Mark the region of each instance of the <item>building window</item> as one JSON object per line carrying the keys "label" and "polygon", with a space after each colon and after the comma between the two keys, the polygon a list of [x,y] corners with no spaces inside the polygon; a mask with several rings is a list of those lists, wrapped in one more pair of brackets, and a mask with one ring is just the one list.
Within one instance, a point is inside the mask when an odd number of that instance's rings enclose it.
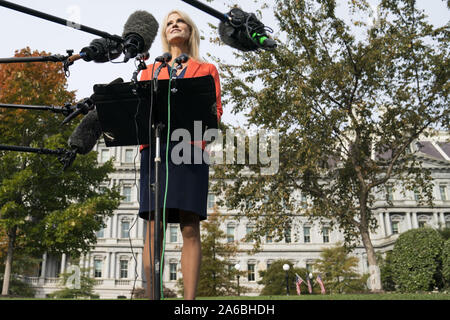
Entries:
{"label": "building window", "polygon": [[450,221],[445,221],[445,225],[447,229],[448,227],[450,230]]}
{"label": "building window", "polygon": [[446,188],[447,190],[446,186],[442,185],[440,187],[439,185],[441,200],[445,201],[446,200],[447,200]]}
{"label": "building window", "polygon": [[323,242],[325,243],[329,243],[329,229],[331,228],[327,227],[323,227],[322,231],[323,235]]}
{"label": "building window", "polygon": [[121,238],[128,238],[129,236],[130,222],[128,221],[122,221],[121,224]]}
{"label": "building window", "polygon": [[133,149],[126,149],[125,152],[125,163],[132,163],[133,161]]}
{"label": "building window", "polygon": [[303,192],[301,195],[301,207],[304,209],[308,208],[307,207],[307,198],[305,194]]}
{"label": "building window", "polygon": [[120,260],[120,277],[121,279],[125,279],[128,278],[128,260]]}
{"label": "building window", "polygon": [[399,232],[399,222],[397,221],[392,221],[391,225],[392,227],[392,233],[394,234],[398,234]]}
{"label": "building window", "polygon": [[213,194],[208,194],[207,204],[208,208],[209,209],[213,209],[215,204],[215,195]]}
{"label": "building window", "polygon": [[102,163],[107,162],[110,158],[110,153],[109,149],[102,149],[101,152],[101,161]]}
{"label": "building window", "polygon": [[268,271],[271,266],[272,264],[272,261],[268,261],[267,264],[267,269]]}
{"label": "building window", "polygon": [[234,241],[235,237],[234,238],[235,232],[235,226],[233,225],[227,225],[227,242],[229,242],[229,243]]}
{"label": "building window", "polygon": [[174,243],[178,241],[177,237],[178,233],[178,229],[176,225],[171,225],[170,228],[170,242]]}
{"label": "building window", "polygon": [[284,233],[285,235],[285,242],[287,243],[291,243],[291,230],[290,228],[286,228]]}
{"label": "building window", "polygon": [[426,227],[427,223],[426,225],[426,221],[422,220],[423,221],[418,221],[418,224],[419,228],[423,228]]}
{"label": "building window", "polygon": [[415,201],[419,201],[420,197],[420,194],[418,190],[416,189],[414,189],[414,197]]}
{"label": "building window", "polygon": [[394,200],[393,194],[393,190],[392,186],[386,186],[386,199],[387,201],[391,201]]}
{"label": "building window", "polygon": [[304,241],[305,243],[309,243],[311,242],[310,233],[310,229],[312,228],[308,227],[304,227],[303,229],[304,235]]}
{"label": "building window", "polygon": [[[247,226],[246,229],[246,236],[249,237],[249,235],[253,233],[254,229],[254,227],[252,226]],[[253,240],[251,240],[248,238],[247,237],[246,242],[253,242]]]}
{"label": "building window", "polygon": [[255,281],[255,264],[251,263],[249,263],[248,266],[248,281]]}
{"label": "building window", "polygon": [[103,238],[104,236],[104,228],[101,229],[96,232],[97,239],[98,238]]}
{"label": "building window", "polygon": [[170,263],[170,280],[173,281],[177,280],[177,263]]}
{"label": "building window", "polygon": [[273,243],[273,236],[268,234],[266,234],[266,243]]}
{"label": "building window", "polygon": [[131,201],[131,187],[127,186],[124,186],[123,189],[123,196],[126,198],[122,201],[130,203]]}
{"label": "building window", "polygon": [[313,271],[312,268],[312,264],[310,263],[306,263],[306,269],[308,273],[312,272]]}
{"label": "building window", "polygon": [[94,262],[94,277],[97,278],[101,278],[102,276],[102,267],[103,261],[99,259],[95,259]]}

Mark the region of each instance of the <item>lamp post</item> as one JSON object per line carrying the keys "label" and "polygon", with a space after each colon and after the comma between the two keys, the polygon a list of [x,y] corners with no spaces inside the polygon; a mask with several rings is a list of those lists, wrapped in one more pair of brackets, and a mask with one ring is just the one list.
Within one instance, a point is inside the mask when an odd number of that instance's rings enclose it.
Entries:
{"label": "lamp post", "polygon": [[237,286],[238,296],[240,296],[240,287],[239,282],[240,276],[239,272],[241,267],[240,264],[237,263],[235,266],[235,270],[236,269],[238,273],[237,274]]}
{"label": "lamp post", "polygon": [[286,274],[286,290],[288,296],[289,294],[289,289],[288,272],[290,268],[289,264],[284,264],[283,266],[283,270],[285,270]]}

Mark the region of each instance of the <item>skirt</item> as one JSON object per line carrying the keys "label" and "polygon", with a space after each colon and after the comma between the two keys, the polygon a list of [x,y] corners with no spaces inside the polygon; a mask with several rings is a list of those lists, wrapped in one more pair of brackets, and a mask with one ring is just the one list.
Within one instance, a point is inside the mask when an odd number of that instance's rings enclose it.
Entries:
{"label": "skirt", "polygon": [[[170,144],[169,150],[168,175],[168,186],[166,204],[166,215],[165,219],[167,223],[180,223],[179,215],[181,210],[198,214],[201,221],[207,219],[207,205],[209,174],[209,161],[207,152],[196,146],[189,144],[185,144],[183,148],[179,148],[179,142],[178,146],[173,156],[172,153],[175,144]],[[149,148],[144,148],[141,153],[140,180],[140,200],[139,217],[148,220],[149,218],[149,155],[151,156],[150,171],[150,184],[154,184],[155,180],[155,157],[154,148],[149,152]],[[161,143],[161,160],[159,174],[160,187],[159,200],[159,206],[161,210],[161,223],[163,220],[163,210],[166,185],[166,151],[167,147],[166,143]],[[152,187],[150,198],[151,218],[149,219],[154,220],[155,200],[155,194]],[[183,152],[190,149],[190,162],[189,155]],[[180,162],[180,158],[185,160]]]}

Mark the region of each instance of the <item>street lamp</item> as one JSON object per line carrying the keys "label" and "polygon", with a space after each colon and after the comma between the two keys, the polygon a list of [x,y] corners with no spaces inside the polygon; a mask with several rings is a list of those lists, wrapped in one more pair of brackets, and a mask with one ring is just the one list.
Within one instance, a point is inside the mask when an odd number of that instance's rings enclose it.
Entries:
{"label": "street lamp", "polygon": [[238,296],[240,296],[240,289],[239,282],[240,276],[239,272],[241,267],[240,264],[237,263],[235,266],[235,270],[236,269],[238,273],[237,274],[237,284]]}
{"label": "street lamp", "polygon": [[288,272],[290,268],[289,264],[284,264],[283,266],[283,270],[285,270],[286,274],[286,290],[288,296],[289,294],[289,289]]}

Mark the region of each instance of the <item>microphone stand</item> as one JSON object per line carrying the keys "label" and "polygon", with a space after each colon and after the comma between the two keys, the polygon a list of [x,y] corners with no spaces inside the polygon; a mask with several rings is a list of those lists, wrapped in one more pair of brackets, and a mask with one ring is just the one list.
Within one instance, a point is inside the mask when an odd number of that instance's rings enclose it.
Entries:
{"label": "microphone stand", "polygon": [[23,109],[32,110],[47,111],[51,111],[55,113],[61,113],[65,116],[66,116],[70,115],[73,111],[74,107],[67,103],[64,107],[48,106],[24,105],[14,104],[0,104],[0,108],[4,108]]}
{"label": "microphone stand", "polygon": [[34,57],[22,57],[4,58],[0,58],[0,64],[15,63],[41,62],[61,62],[63,63],[64,71],[67,77],[69,76],[69,66],[73,64],[74,62],[70,60],[70,57],[72,57],[74,50],[67,50],[67,56],[59,55],[42,56]]}
{"label": "microphone stand", "polygon": [[0,0],[0,6],[1,6],[17,11],[37,17],[43,19],[63,25],[69,27],[76,29],[99,36],[103,38],[107,38],[115,41],[119,43],[123,43],[123,39],[119,36],[115,35],[111,35],[108,33],[89,27],[70,21],[32,9],[22,6],[16,4],[8,1]]}
{"label": "microphone stand", "polygon": [[76,155],[76,151],[71,151],[64,149],[59,149],[55,150],[40,148],[35,148],[19,146],[15,146],[1,145],[0,143],[0,150],[24,152],[42,154],[57,155],[59,160],[63,166],[64,170],[71,166],[71,165],[75,159]]}

